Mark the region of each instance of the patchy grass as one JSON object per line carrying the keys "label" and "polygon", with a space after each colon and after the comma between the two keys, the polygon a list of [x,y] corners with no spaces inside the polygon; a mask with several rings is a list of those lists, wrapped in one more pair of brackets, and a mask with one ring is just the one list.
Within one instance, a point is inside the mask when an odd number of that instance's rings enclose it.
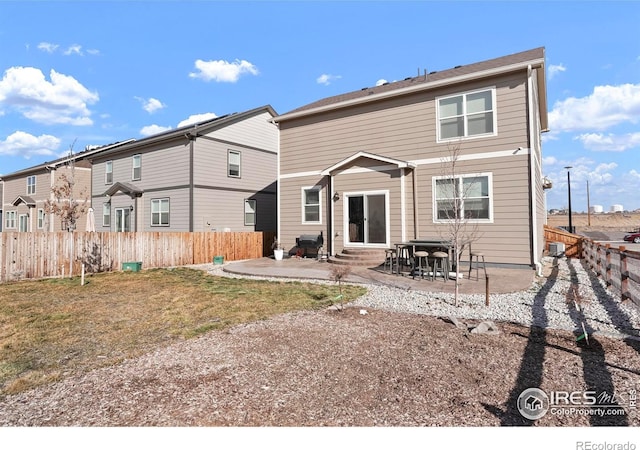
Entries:
{"label": "patchy grass", "polygon": [[[291,282],[272,282],[211,276],[200,270],[178,268],[98,274],[88,278],[84,287],[78,279],[56,279],[0,284],[0,394],[15,393],[62,378],[69,374],[116,363],[182,339],[188,339],[210,331],[259,320],[284,312],[327,307],[339,294],[338,286]],[[365,293],[364,287],[341,286],[345,303]]]}

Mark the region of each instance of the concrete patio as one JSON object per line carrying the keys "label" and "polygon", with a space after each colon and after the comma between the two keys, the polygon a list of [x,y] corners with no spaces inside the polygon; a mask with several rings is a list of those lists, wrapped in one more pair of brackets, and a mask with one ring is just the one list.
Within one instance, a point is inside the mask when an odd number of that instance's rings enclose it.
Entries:
{"label": "concrete patio", "polygon": [[[227,273],[250,276],[302,279],[331,280],[331,269],[335,266],[325,261],[319,261],[314,258],[286,258],[280,261],[268,257],[256,259],[225,263],[223,269]],[[455,281],[451,279],[445,282],[442,278],[435,280],[415,278],[408,274],[402,275],[390,274],[383,271],[382,266],[375,268],[352,266],[351,272],[345,280],[349,282],[384,285],[406,289],[436,292],[454,292]],[[490,294],[515,292],[529,289],[536,277],[535,271],[531,269],[487,267],[487,275],[489,279],[489,290]],[[486,294],[486,282],[482,268],[479,272],[479,281],[475,277],[475,269],[472,273],[471,279],[468,278],[468,266],[462,265],[463,277],[460,281],[460,294]]]}

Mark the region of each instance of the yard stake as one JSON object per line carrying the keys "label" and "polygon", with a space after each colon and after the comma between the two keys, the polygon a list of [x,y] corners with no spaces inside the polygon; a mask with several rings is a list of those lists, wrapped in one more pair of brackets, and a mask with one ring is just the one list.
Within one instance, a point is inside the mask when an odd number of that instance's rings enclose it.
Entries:
{"label": "yard stake", "polygon": [[485,304],[488,308],[490,302],[489,301],[489,278],[490,277],[486,276],[485,291]]}
{"label": "yard stake", "polygon": [[84,286],[85,282],[85,277],[84,279],[85,273],[85,265],[83,262],[81,272],[81,286]]}

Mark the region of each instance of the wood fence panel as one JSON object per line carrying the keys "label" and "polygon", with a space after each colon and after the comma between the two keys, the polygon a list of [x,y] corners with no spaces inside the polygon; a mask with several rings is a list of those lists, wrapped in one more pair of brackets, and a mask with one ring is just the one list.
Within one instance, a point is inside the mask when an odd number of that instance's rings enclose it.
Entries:
{"label": "wood fence panel", "polygon": [[549,251],[549,243],[556,242],[563,243],[565,246],[565,256],[572,258],[580,258],[582,254],[582,244],[584,237],[567,232],[544,224],[545,246],[546,250]]}
{"label": "wood fence panel", "polygon": [[270,243],[276,234],[257,232],[200,232],[194,233],[172,232],[52,232],[19,233],[15,232],[0,232],[0,282],[24,278],[38,278],[80,275],[83,263],[87,272],[113,271],[122,269],[122,264],[126,262],[142,262],[142,268],[168,267],[195,264],[212,263],[215,256],[223,256],[225,261],[259,258],[270,254]]}

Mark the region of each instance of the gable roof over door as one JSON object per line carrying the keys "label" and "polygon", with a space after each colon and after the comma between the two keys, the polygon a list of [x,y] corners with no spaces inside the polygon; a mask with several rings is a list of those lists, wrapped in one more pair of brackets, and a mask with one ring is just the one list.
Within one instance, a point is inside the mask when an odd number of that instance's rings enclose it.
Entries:
{"label": "gable roof over door", "polygon": [[320,174],[324,176],[329,175],[338,170],[348,167],[351,163],[360,158],[364,158],[369,159],[383,163],[397,166],[397,168],[416,167],[414,163],[378,155],[366,152],[360,151],[325,169]]}

